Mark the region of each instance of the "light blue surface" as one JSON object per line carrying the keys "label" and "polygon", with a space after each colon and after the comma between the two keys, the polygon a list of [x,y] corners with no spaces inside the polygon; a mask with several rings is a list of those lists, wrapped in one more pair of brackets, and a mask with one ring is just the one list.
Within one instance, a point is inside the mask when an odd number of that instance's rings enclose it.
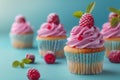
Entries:
{"label": "light blue surface", "polygon": [[[26,74],[28,69],[34,67],[38,69],[39,70],[41,74],[41,79],[39,80],[119,80],[120,76],[120,64],[114,64],[109,62],[107,58],[105,58],[103,69],[103,73],[102,73],[98,75],[75,75],[70,73],[67,67],[66,60],[64,59],[60,59],[56,61],[56,64],[51,65],[47,65],[44,61],[40,56],[37,49],[37,45],[35,42],[34,48],[30,49],[19,49],[21,50],[13,48],[10,44],[10,42],[8,34],[6,35],[0,35],[1,36],[0,43],[1,41],[0,46],[1,44],[0,49],[0,55],[1,53],[0,60],[0,80],[27,80]],[[19,68],[12,68],[12,66],[11,65],[14,60],[20,60],[24,58],[26,54],[27,53],[34,53],[34,54],[36,57],[36,64],[26,65],[27,66],[23,69]]]}

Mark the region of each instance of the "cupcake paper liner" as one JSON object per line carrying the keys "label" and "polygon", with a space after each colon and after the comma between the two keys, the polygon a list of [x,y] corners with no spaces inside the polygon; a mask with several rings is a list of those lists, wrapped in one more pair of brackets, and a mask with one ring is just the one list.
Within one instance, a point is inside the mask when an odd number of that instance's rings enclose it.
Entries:
{"label": "cupcake paper liner", "polygon": [[10,34],[12,44],[14,41],[19,41],[23,43],[29,43],[33,42],[33,34],[20,35],[16,34]]}
{"label": "cupcake paper liner", "polygon": [[90,64],[103,61],[104,57],[104,52],[97,52],[95,53],[90,53],[86,54],[80,53],[79,54],[73,53],[65,53],[66,59],[70,61],[75,62],[87,64]]}
{"label": "cupcake paper liner", "polygon": [[68,67],[71,73],[78,74],[85,74],[83,75],[92,74],[97,74],[102,72],[103,64],[104,57],[104,53],[102,50],[102,52],[88,53],[78,53],[80,54],[72,53],[66,53],[65,51],[65,56],[66,56]]}
{"label": "cupcake paper liner", "polygon": [[111,51],[114,50],[120,50],[120,41],[105,41],[105,47],[106,53],[106,57],[108,57]]}
{"label": "cupcake paper liner", "polygon": [[120,50],[120,41],[105,41],[105,46],[107,50]]}
{"label": "cupcake paper liner", "polygon": [[39,50],[51,51],[55,52],[58,51],[63,50],[63,49],[65,45],[65,39],[61,40],[37,40],[38,42],[38,46]]}

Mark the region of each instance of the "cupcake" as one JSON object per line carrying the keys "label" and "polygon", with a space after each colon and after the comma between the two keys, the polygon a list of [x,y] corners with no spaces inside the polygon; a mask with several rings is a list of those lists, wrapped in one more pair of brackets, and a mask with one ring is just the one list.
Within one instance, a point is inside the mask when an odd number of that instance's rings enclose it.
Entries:
{"label": "cupcake", "polygon": [[65,32],[63,24],[60,24],[59,16],[55,13],[50,13],[52,14],[49,14],[47,18],[47,22],[42,24],[39,30],[38,31],[37,42],[38,40],[38,46],[39,52],[42,57],[44,57],[48,51],[50,51],[54,52],[55,56],[60,58],[63,57],[64,57],[64,51],[63,49],[65,45],[66,35],[66,30]]}
{"label": "cupcake", "polygon": [[[91,13],[89,11],[81,15],[78,15],[82,17],[81,18],[79,24],[80,25],[75,26],[70,33],[70,37],[66,40],[68,40],[65,47],[64,48],[65,54],[67,61],[68,67],[70,72],[76,74],[96,74],[102,72],[103,62],[104,57],[104,53],[103,38],[102,40],[103,36],[100,34],[100,30],[95,26],[94,25],[94,19]],[[90,3],[93,4],[95,5],[95,3]]]}
{"label": "cupcake", "polygon": [[24,16],[20,15],[18,15],[17,17],[16,15],[15,21],[12,26],[10,33],[11,42],[13,46],[13,47],[18,48],[28,48],[32,47],[33,43],[33,30],[31,26],[26,20]]}
{"label": "cupcake", "polygon": [[112,11],[109,15],[109,21],[105,23],[104,23],[102,27],[103,27],[101,31],[101,34],[103,34],[103,38],[105,42],[105,46],[106,56],[108,57],[111,51],[114,50],[120,50],[120,14],[118,14],[113,11],[113,13]]}

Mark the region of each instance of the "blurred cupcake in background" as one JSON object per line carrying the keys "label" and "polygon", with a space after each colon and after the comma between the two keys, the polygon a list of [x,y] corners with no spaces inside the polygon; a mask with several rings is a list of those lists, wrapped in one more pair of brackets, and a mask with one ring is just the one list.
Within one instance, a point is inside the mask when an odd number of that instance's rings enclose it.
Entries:
{"label": "blurred cupcake in background", "polygon": [[10,33],[11,42],[13,46],[13,47],[18,48],[28,48],[32,47],[33,43],[33,29],[30,24],[30,23],[27,22],[24,16],[20,15],[18,15],[17,17],[16,15],[15,21],[12,25],[12,27]]}
{"label": "blurred cupcake in background", "polygon": [[103,27],[101,31],[101,34],[103,34],[103,38],[105,42],[106,54],[107,58],[108,57],[111,51],[114,50],[120,50],[120,11],[114,8],[109,8],[111,12],[109,15],[109,21],[103,24]]}
{"label": "blurred cupcake in background", "polygon": [[39,54],[40,52],[41,56],[45,56],[45,54],[49,51],[51,51],[55,53],[55,56],[61,58],[59,57],[64,57],[64,53],[63,49],[65,45],[66,35],[66,30],[65,32],[63,24],[60,24],[59,16],[55,13],[50,13],[52,14],[49,14],[47,18],[47,22],[42,24],[40,28],[37,33],[38,33],[37,39],[38,43]]}
{"label": "blurred cupcake in background", "polygon": [[[70,72],[76,74],[96,74],[101,73],[103,69],[104,53],[103,37],[100,33],[100,31],[94,24],[94,18],[91,13],[91,11],[95,4],[95,2],[94,2],[88,5],[91,5],[86,9],[90,9],[83,14],[83,12],[79,11],[75,12],[74,15],[75,16],[79,18],[80,18],[79,25],[78,25],[74,27],[73,28],[70,34],[70,36],[67,40],[67,44],[64,48],[65,54],[67,61],[68,67]],[[92,9],[91,7],[92,5]]]}

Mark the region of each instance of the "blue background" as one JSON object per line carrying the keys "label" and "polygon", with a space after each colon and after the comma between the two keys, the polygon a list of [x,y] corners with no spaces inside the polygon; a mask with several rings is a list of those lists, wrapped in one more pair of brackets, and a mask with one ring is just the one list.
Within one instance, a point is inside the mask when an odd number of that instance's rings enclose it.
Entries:
{"label": "blue background", "polygon": [[[46,21],[46,18],[49,13],[54,12],[58,13],[60,17],[61,21],[61,23],[63,23],[68,34],[72,27],[78,24],[79,19],[76,18],[72,16],[72,13],[77,10],[80,10],[85,11],[86,7],[86,5],[93,1],[97,1],[95,2],[97,3],[94,11],[93,10],[93,14],[95,18],[95,24],[101,29],[102,24],[108,20],[108,13],[109,15],[108,7],[113,6],[117,8],[120,8],[120,0],[8,0],[0,0],[0,46],[1,44],[0,49],[0,80],[27,80],[26,73],[28,69],[29,68],[33,67],[37,68],[40,72],[42,77],[41,76],[41,80],[109,80],[119,80],[120,76],[120,64],[113,64],[109,62],[107,58],[105,58],[103,69],[103,73],[102,73],[98,75],[84,75],[77,76],[79,75],[74,75],[68,72],[66,61],[65,59],[58,59],[56,64],[50,65],[45,64],[45,63],[38,53],[36,40],[34,43],[34,48],[30,49],[21,49],[21,50],[13,48],[10,43],[9,35],[8,34],[10,30],[12,24],[16,15],[21,14],[25,16],[30,23],[34,26],[35,32],[37,31],[42,23]],[[36,57],[36,64],[26,65],[27,66],[23,69],[19,68],[12,68],[11,65],[14,60],[20,60],[25,57],[26,53],[34,53]]]}
{"label": "blue background", "polygon": [[95,22],[96,26],[100,27],[101,29],[102,24],[108,20],[108,13],[109,15],[108,7],[113,6],[117,8],[120,8],[120,0],[88,0],[9,0],[11,1],[5,0],[0,0],[0,33],[3,32],[9,32],[12,24],[16,15],[20,14],[24,15],[27,19],[34,27],[35,31],[39,28],[42,23],[46,21],[46,18],[49,13],[54,12],[58,13],[60,17],[61,21],[65,26],[66,31],[67,29],[68,34],[72,27],[78,24],[79,19],[76,18],[72,16],[73,12],[79,10],[85,11],[86,8],[89,3],[93,1],[96,1],[96,6],[93,12],[93,14],[95,18]]}

